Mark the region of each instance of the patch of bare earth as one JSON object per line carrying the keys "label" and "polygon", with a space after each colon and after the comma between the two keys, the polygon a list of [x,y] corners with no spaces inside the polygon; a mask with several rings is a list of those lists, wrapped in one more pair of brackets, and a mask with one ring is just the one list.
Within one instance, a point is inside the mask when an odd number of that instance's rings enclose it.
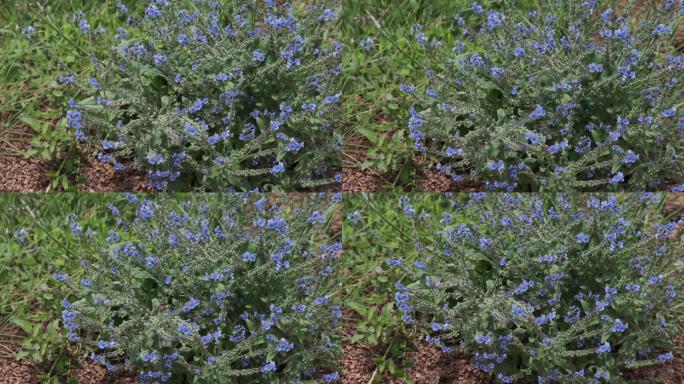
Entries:
{"label": "patch of bare earth", "polygon": [[20,126],[2,134],[0,142],[0,192],[37,192],[44,191],[49,185],[49,179],[47,173],[51,171],[52,167],[45,161],[39,158],[25,158],[21,153],[30,147],[29,140],[35,133],[29,126]]}
{"label": "patch of bare earth", "polygon": [[104,367],[88,359],[84,358],[79,361],[78,366],[70,371],[71,374],[77,382],[79,384],[136,384],[136,380],[129,376],[109,373]]}
{"label": "patch of bare earth", "polygon": [[483,190],[482,184],[474,181],[470,181],[466,176],[463,181],[456,182],[449,176],[430,167],[430,164],[426,164],[418,158],[414,156],[414,163],[418,164],[417,169],[423,170],[416,180],[415,185],[418,190],[422,192],[430,192],[434,193],[439,192],[475,192]]}
{"label": "patch of bare earth", "polygon": [[[491,383],[490,379],[473,366],[471,359],[468,355],[457,353],[446,354],[431,346],[421,343],[415,346],[415,350],[407,354],[409,368],[406,371],[413,384],[480,384]],[[374,382],[380,383],[397,384],[403,384],[403,380],[386,375],[379,378],[375,372],[376,364],[372,359],[382,353],[364,344],[358,343],[345,345],[343,349],[343,353],[339,361],[342,383],[347,384],[368,384],[375,375]]]}
{"label": "patch of bare earth", "polygon": [[387,175],[376,169],[361,169],[360,164],[367,160],[367,150],[373,144],[363,137],[354,135],[346,140],[343,151],[343,165],[342,172],[343,176],[342,187],[342,192],[378,192],[383,190],[384,186],[388,184]]}
{"label": "patch of bare earth", "polygon": [[0,384],[39,384],[38,371],[34,363],[29,360],[18,361],[13,358],[14,354],[20,350],[19,342],[24,335],[20,329],[11,325],[0,328],[0,334],[3,340],[0,344]]}
{"label": "patch of bare earth", "polygon": [[[344,149],[342,192],[381,192],[394,184],[395,175],[374,168],[362,169],[359,165],[367,160],[367,151],[373,145],[370,141],[360,136],[353,135],[346,141]],[[434,169],[423,159],[416,155],[412,159],[414,169],[418,170],[414,176],[413,186],[417,191],[426,192],[469,192],[481,190],[481,184],[468,181],[455,183],[449,176]]]}
{"label": "patch of bare earth", "polygon": [[17,361],[10,359],[0,359],[0,384],[38,384],[40,382],[37,376],[37,371],[33,363],[27,360]]}
{"label": "patch of bare earth", "polygon": [[[628,371],[625,375],[628,381],[635,381],[642,380],[665,384],[680,384],[684,383],[684,357],[680,354],[675,353],[672,359],[664,364]],[[681,351],[684,347],[684,335],[679,335],[674,338],[675,349],[676,349]]]}
{"label": "patch of bare earth", "polygon": [[79,190],[85,192],[149,192],[153,189],[146,184],[144,175],[138,172],[132,171],[116,171],[112,165],[108,163],[103,163],[96,160],[88,162],[87,166],[81,169],[80,174],[86,181],[79,185]]}
{"label": "patch of bare earth", "polygon": [[[0,192],[44,192],[48,191],[50,184],[49,172],[54,172],[57,168],[40,157],[27,157],[22,153],[30,148],[30,140],[36,133],[28,126],[13,127],[11,131],[2,134],[1,138],[6,140],[0,142]],[[112,165],[92,159],[85,161],[85,166],[80,169],[79,175],[83,182],[78,185],[79,190],[85,192],[149,192],[153,190],[146,184],[144,175],[139,172],[128,170],[122,172],[116,171]]]}

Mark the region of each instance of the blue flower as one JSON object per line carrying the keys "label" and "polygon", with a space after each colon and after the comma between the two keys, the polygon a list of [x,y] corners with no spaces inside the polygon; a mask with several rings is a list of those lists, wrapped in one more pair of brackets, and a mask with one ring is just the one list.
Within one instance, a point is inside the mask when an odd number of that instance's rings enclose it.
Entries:
{"label": "blue flower", "polygon": [[526,313],[524,309],[514,304],[513,304],[511,309],[511,313],[516,316],[519,317],[525,317],[526,315]]}
{"label": "blue flower", "polygon": [[197,135],[198,133],[198,129],[194,126],[188,123],[185,123],[184,130],[186,133],[193,137]]}
{"label": "blue flower", "polygon": [[270,172],[273,175],[281,174],[285,171],[285,167],[283,162],[281,161],[272,166]]}
{"label": "blue flower", "polygon": [[503,161],[504,160],[500,160],[496,162],[489,162],[488,164],[488,168],[493,171],[496,171],[501,172],[505,169],[505,165]]}
{"label": "blue flower", "polygon": [[326,21],[335,20],[337,17],[337,13],[330,9],[325,9],[323,12],[323,13],[320,18],[321,20]]}
{"label": "blue flower", "polygon": [[192,334],[192,330],[184,324],[181,322],[179,322],[177,328],[178,332],[186,336],[190,336]]}
{"label": "blue flower", "polygon": [[588,65],[588,69],[590,73],[601,73],[603,70],[603,65],[598,63],[591,63]]}
{"label": "blue flower", "polygon": [[255,61],[260,62],[264,62],[266,57],[266,56],[263,52],[258,49],[256,49],[252,54],[252,59]]}
{"label": "blue flower", "polygon": [[606,342],[602,344],[597,348],[597,354],[603,354],[611,351],[611,347],[609,342]]}
{"label": "blue flower", "polygon": [[659,36],[663,34],[670,34],[672,33],[672,29],[664,24],[658,24],[654,29],[652,33],[654,35]]}
{"label": "blue flower", "polygon": [[661,115],[664,117],[672,117],[676,115],[676,109],[674,108],[670,108],[672,109],[667,109],[662,112]]}
{"label": "blue flower", "polygon": [[116,6],[120,13],[125,14],[129,13],[128,12],[128,9],[123,3],[119,2],[118,2]]}
{"label": "blue flower", "polygon": [[251,252],[246,251],[246,252],[243,253],[241,257],[243,261],[248,262],[254,262],[256,259],[257,255]]}
{"label": "blue flower", "polygon": [[615,185],[624,181],[624,174],[621,172],[619,172],[609,179],[609,183],[612,185]]}
{"label": "blue flower", "polygon": [[163,163],[164,161],[164,156],[160,154],[156,154],[158,155],[152,155],[148,156],[147,160],[150,165],[158,165]]}
{"label": "blue flower", "polygon": [[293,349],[294,346],[293,343],[289,343],[286,339],[282,338],[281,337],[279,344],[276,346],[275,350],[278,352],[287,352]]}
{"label": "blue flower", "polygon": [[576,235],[576,239],[579,243],[584,244],[588,243],[590,240],[590,236],[585,233],[581,232]]}
{"label": "blue flower", "polygon": [[628,324],[627,323],[623,323],[621,320],[617,319],[616,319],[612,329],[611,328],[611,332],[616,333],[621,333],[625,331],[628,328]]}
{"label": "blue flower", "polygon": [[197,307],[200,303],[200,301],[196,299],[191,297],[189,301],[184,305],[183,310],[184,313],[187,313],[191,311]]}
{"label": "blue flower", "polygon": [[158,355],[156,351],[152,351],[151,353],[147,354],[142,354],[141,357],[141,361],[146,362],[156,362],[158,358]]}
{"label": "blue flower", "polygon": [[139,214],[141,218],[145,219],[149,219],[153,217],[154,217],[156,205],[151,201],[147,200],[143,200],[140,205],[139,210]]}
{"label": "blue flower", "polygon": [[68,275],[64,274],[52,274],[51,277],[55,280],[59,282],[65,282],[69,279]]}
{"label": "blue flower", "polygon": [[263,373],[267,373],[274,372],[276,369],[276,364],[272,361],[270,361],[261,368],[261,372]]}
{"label": "blue flower", "polygon": [[335,103],[340,101],[340,94],[338,94],[334,95],[325,97],[324,101],[326,104],[330,104]]}
{"label": "blue flower", "polygon": [[482,6],[476,2],[474,1],[471,8],[474,13],[478,14],[482,14],[483,12],[484,11]]}
{"label": "blue flower", "polygon": [[490,30],[493,30],[501,26],[503,21],[503,16],[502,14],[498,12],[493,10],[489,10],[487,18],[488,22],[488,26]]}
{"label": "blue flower", "polygon": [[36,31],[34,27],[29,25],[21,29],[21,34],[29,40],[31,40],[35,31]]}
{"label": "blue flower", "polygon": [[546,115],[546,111],[544,109],[541,105],[537,104],[534,111],[529,115],[530,120],[535,120],[535,121],[540,119]]}
{"label": "blue flower", "polygon": [[664,364],[665,363],[673,358],[673,353],[671,352],[666,352],[668,353],[661,354],[657,356],[658,361],[659,361]]}
{"label": "blue flower", "polygon": [[632,164],[638,161],[639,159],[639,155],[635,153],[631,150],[628,150],[627,154],[624,157],[621,162],[624,164]]}
{"label": "blue flower", "polygon": [[154,61],[155,65],[160,66],[166,63],[167,63],[168,59],[165,55],[161,54],[155,54],[154,57]]}

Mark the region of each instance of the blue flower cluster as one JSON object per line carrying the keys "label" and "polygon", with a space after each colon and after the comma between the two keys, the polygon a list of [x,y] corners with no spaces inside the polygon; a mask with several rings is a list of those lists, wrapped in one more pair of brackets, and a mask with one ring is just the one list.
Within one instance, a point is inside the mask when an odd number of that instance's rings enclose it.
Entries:
{"label": "blue flower cluster", "polygon": [[[114,36],[113,57],[92,59],[97,77],[81,81],[72,75],[59,76],[59,82],[79,89],[89,96],[83,101],[70,101],[67,122],[79,141],[88,143],[100,161],[111,163],[119,171],[130,165],[146,170],[148,183],[159,190],[187,190],[195,188],[219,191],[233,190],[244,191],[273,184],[287,191],[334,183],[339,146],[336,128],[340,100],[337,85],[341,70],[340,61],[343,45],[325,36],[337,18],[334,1],[320,1],[305,7],[274,1],[196,1],[191,8],[183,1],[150,1],[140,18],[131,15],[128,8],[120,3],[117,8],[121,17],[126,17],[130,27],[118,29]],[[81,12],[73,18],[88,34],[87,16]]]}
{"label": "blue flower cluster", "polygon": [[684,74],[684,56],[671,45],[672,25],[677,22],[682,7],[681,2],[667,1],[647,12],[637,12],[634,7],[613,10],[611,1],[576,1],[564,0],[525,14],[506,6],[504,12],[486,8],[476,3],[462,15],[482,22],[479,31],[475,33],[460,15],[455,18],[453,50],[437,40],[427,45],[421,26],[413,26],[412,32],[420,44],[431,51],[424,56],[431,61],[425,85],[401,85],[402,89],[414,105],[409,112],[408,130],[415,151],[430,153],[437,159],[437,170],[457,181],[470,178],[489,190],[585,190],[666,188],[683,182],[681,170],[684,166],[684,117],[679,106]]}
{"label": "blue flower cluster", "polygon": [[189,376],[204,382],[222,382],[231,377],[247,377],[253,382],[280,380],[291,382],[319,379],[329,382],[338,381],[339,376],[334,370],[338,348],[336,332],[342,314],[333,291],[337,261],[342,245],[331,239],[326,223],[335,211],[341,195],[315,194],[297,197],[245,194],[203,195],[184,202],[175,197],[148,199],[130,194],[124,207],[109,207],[118,227],[108,231],[106,238],[81,226],[75,214],[68,215],[67,222],[73,235],[85,242],[84,246],[102,250],[98,256],[83,263],[84,275],[75,282],[67,274],[53,273],[54,280],[69,287],[73,293],[63,301],[62,321],[70,340],[93,347],[92,360],[115,372],[121,365],[136,372],[141,383],[161,383]]}
{"label": "blue flower cluster", "polygon": [[419,259],[410,264],[401,256],[386,260],[388,265],[403,272],[405,277],[396,286],[394,301],[405,322],[423,329],[428,343],[448,354],[457,346],[473,352],[475,366],[504,383],[531,379],[541,383],[570,382],[593,383],[608,382],[623,369],[663,363],[672,358],[672,353],[662,351],[679,332],[677,325],[682,319],[675,308],[682,305],[681,282],[676,279],[684,238],[680,233],[684,218],[666,221],[660,211],[661,195],[649,193],[620,196],[610,195],[498,194],[475,193],[468,195],[449,195],[446,205],[439,196],[421,197],[433,203],[420,206],[449,207],[445,212],[417,212],[408,196],[399,201],[407,220],[412,220],[421,232],[435,236],[415,238]]}

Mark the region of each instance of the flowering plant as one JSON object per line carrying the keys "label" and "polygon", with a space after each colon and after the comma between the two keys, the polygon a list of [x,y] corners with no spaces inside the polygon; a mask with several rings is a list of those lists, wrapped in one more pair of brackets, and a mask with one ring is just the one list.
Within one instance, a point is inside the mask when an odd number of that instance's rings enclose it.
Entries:
{"label": "flowering plant", "polygon": [[[340,176],[333,177],[338,141],[334,119],[339,100],[337,83],[342,45],[329,37],[330,28],[336,17],[333,1],[288,3],[275,1],[217,0],[186,1],[178,0],[151,0],[140,17],[128,16],[130,27],[117,29],[109,57],[92,60],[97,72],[96,77],[80,80],[73,76],[61,76],[58,81],[71,85],[89,96],[78,102],[70,100],[67,120],[79,141],[89,142],[101,161],[112,163],[116,169],[125,169],[124,160],[133,160],[135,167],[147,170],[148,182],[158,189],[188,190],[194,188],[217,191],[277,188],[291,190],[329,184]],[[83,13],[74,15],[83,33],[93,33]],[[117,10],[122,16],[133,12],[120,2]]]}
{"label": "flowering plant", "polygon": [[72,292],[63,302],[62,320],[70,340],[92,351],[91,358],[114,372],[122,362],[129,369],[137,371],[141,383],[175,382],[236,383],[337,381],[334,359],[337,352],[336,331],[341,312],[334,296],[336,260],[341,247],[326,231],[340,195],[280,196],[230,194],[226,195],[208,195],[181,203],[176,198],[142,199],[130,194],[131,205],[110,207],[118,228],[112,228],[103,236],[81,226],[75,214],[69,215],[67,221],[72,233],[82,240],[83,248],[95,256],[83,261],[84,273],[78,277],[55,272],[52,278],[68,286]]}
{"label": "flowering plant", "polygon": [[504,383],[533,379],[539,383],[566,382],[578,383],[623,382],[622,370],[667,362],[672,356],[668,348],[681,323],[681,279],[676,279],[682,268],[682,233],[676,233],[676,222],[666,222],[660,213],[662,196],[652,194],[623,196],[605,195],[567,195],[474,194],[455,196],[449,207],[436,215],[416,211],[408,198],[401,200],[402,209],[418,228],[432,229],[433,240],[418,238],[415,244],[421,256],[412,265],[401,258],[388,259],[386,263],[402,270],[406,277],[396,285],[395,302],[405,321],[425,330],[427,342],[449,353],[455,345],[473,352],[476,366]]}
{"label": "flowering plant", "polygon": [[[640,1],[567,1],[563,0],[526,14],[509,6],[500,12],[494,9],[486,10],[475,1],[470,9],[453,20],[462,37],[448,50],[438,41],[431,41],[419,25],[413,28],[414,36],[424,48],[431,67],[426,85],[401,85],[414,101],[408,126],[415,150],[432,154],[438,158],[437,169],[459,182],[467,172],[491,190],[586,190],[664,188],[667,182],[681,182],[684,165],[684,116],[679,110],[683,93],[684,56],[673,50],[672,32],[684,9],[679,1],[668,0],[649,7]],[[481,19],[481,27],[478,32],[467,28],[463,17]]]}

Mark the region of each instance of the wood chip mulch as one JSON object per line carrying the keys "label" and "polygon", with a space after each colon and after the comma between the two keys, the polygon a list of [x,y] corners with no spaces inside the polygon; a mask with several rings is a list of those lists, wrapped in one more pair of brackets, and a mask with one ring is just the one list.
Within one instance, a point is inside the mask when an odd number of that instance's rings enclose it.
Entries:
{"label": "wood chip mulch", "polygon": [[154,190],[145,183],[145,177],[142,173],[133,171],[116,171],[112,165],[108,163],[103,163],[93,159],[86,167],[82,168],[80,174],[85,179],[85,183],[79,184],[79,190],[83,192],[151,192]]}
{"label": "wood chip mulch", "polygon": [[[630,371],[625,374],[625,378],[629,381],[649,381],[662,384],[680,384],[684,383],[684,356],[675,352],[673,358],[665,364],[648,367]],[[684,335],[677,335],[674,339],[675,348],[681,351],[684,347]]]}
{"label": "wood chip mulch", "polygon": [[119,374],[111,374],[102,366],[86,358],[84,358],[79,361],[79,366],[71,370],[71,374],[78,384],[136,384],[136,381],[133,377]]}
{"label": "wood chip mulch", "polygon": [[38,373],[33,363],[27,360],[20,361],[16,361],[9,359],[0,359],[0,384],[39,384]]}
{"label": "wood chip mulch", "polygon": [[[374,168],[361,169],[359,165],[367,160],[366,152],[373,144],[364,137],[352,134],[345,142],[344,150],[342,192],[381,192],[388,189],[393,185],[395,176]],[[449,176],[428,167],[424,160],[414,155],[412,159],[414,169],[422,170],[418,171],[413,182],[414,189],[421,192],[470,192],[482,190],[481,184],[470,182],[455,183]]]}
{"label": "wood chip mulch", "polygon": [[[30,127],[26,126],[12,127],[11,132],[5,132],[0,137],[11,140],[11,145],[0,141],[0,192],[47,192],[51,183],[47,173],[56,171],[55,166],[38,157],[25,158],[20,152],[30,148],[30,139],[35,133]],[[92,159],[87,161],[84,167],[80,169],[79,177],[85,181],[77,185],[80,192],[150,192],[154,190],[146,184],[144,174],[131,170],[127,170],[123,172],[115,171],[113,165]]]}
{"label": "wood chip mulch", "polygon": [[358,165],[367,160],[366,150],[373,144],[368,140],[358,135],[353,135],[346,139],[343,150],[344,155],[342,172],[343,176],[342,187],[342,192],[381,192],[388,183],[387,175],[376,169],[368,169],[362,170]]}
{"label": "wood chip mulch", "polygon": [[[470,357],[466,355],[457,353],[446,354],[431,346],[421,343],[416,346],[415,350],[406,354],[410,366],[406,370],[408,376],[413,384],[485,384],[492,383],[490,379],[476,368],[473,365]],[[347,384],[368,384],[373,376],[376,366],[373,358],[378,356],[378,352],[366,345],[359,343],[344,345],[342,355],[339,360],[342,383]],[[386,375],[381,377],[376,376],[374,382],[392,384],[402,384],[403,380]]]}
{"label": "wood chip mulch", "polygon": [[50,181],[46,174],[54,169],[47,162],[39,158],[25,158],[17,151],[25,151],[30,147],[29,140],[35,133],[30,127],[24,125],[14,128],[8,132],[4,132],[0,135],[0,139],[4,139],[10,142],[0,141],[0,192],[39,192],[45,190],[48,186]]}

